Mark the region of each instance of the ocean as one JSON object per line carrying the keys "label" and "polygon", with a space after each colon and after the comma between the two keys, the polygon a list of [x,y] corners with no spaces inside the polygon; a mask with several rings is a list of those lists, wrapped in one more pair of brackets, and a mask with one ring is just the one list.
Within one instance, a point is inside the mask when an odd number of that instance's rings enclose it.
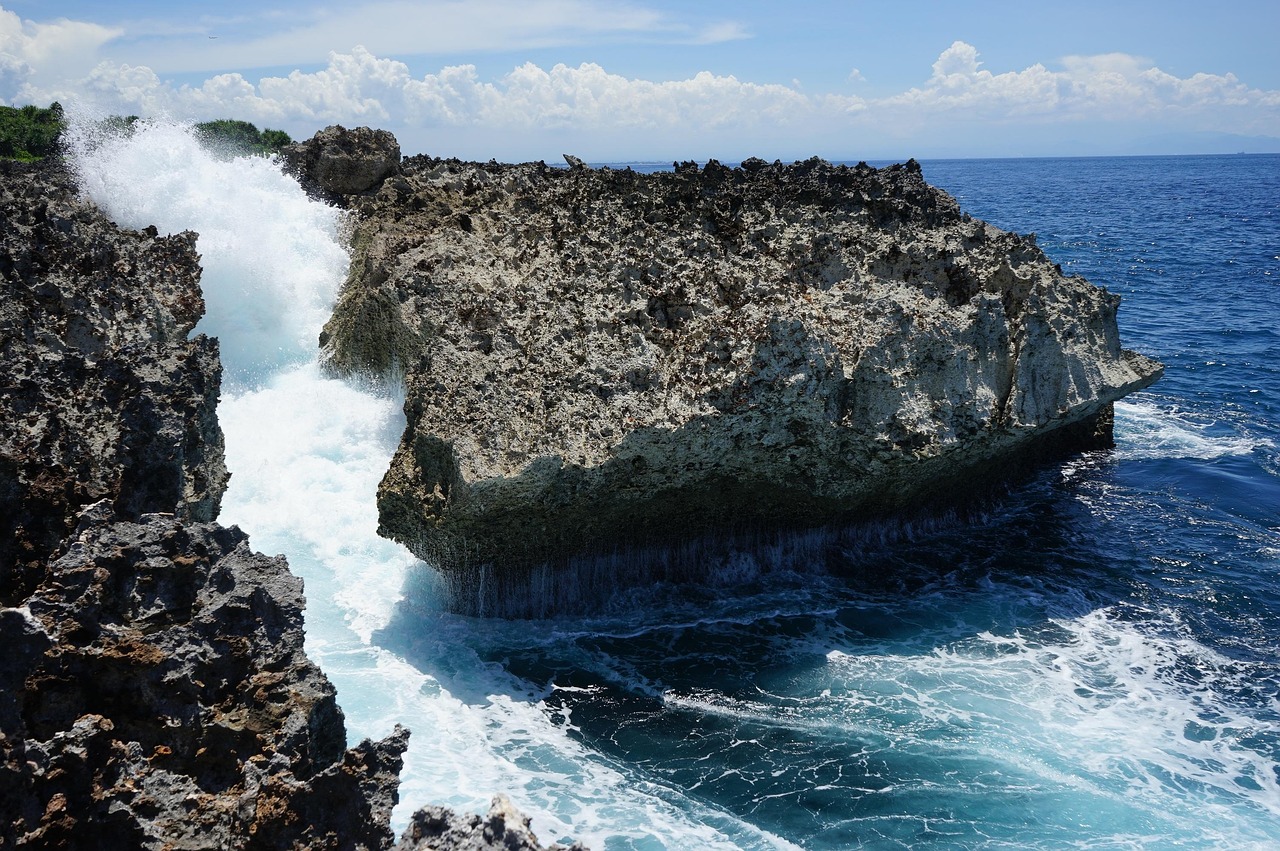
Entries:
{"label": "ocean", "polygon": [[258,551],[284,554],[307,585],[307,649],[337,686],[351,738],[382,737],[399,721],[413,730],[394,826],[427,802],[480,812],[502,790],[530,815],[543,842],[578,837],[595,849],[1073,849],[1280,848],[1280,156],[923,161],[925,178],[956,196],[966,211],[1008,230],[1033,233],[1052,260],[1123,296],[1120,319],[1124,344],[1166,362],[1162,381],[1117,405],[1116,447],[1054,464],[970,518],[828,549],[823,562],[793,572],[758,574],[749,551],[711,569],[705,585],[637,589],[603,602],[596,614],[531,622],[473,618],[443,612],[430,568],[376,535],[375,489],[403,427],[396,391],[325,379],[315,364],[315,340],[345,273],[344,216],[308,199],[267,160],[214,158],[181,127],[151,125],[128,139],[80,140],[74,159],[86,192],[124,226],[198,231],[209,312],[197,330],[219,336],[227,371],[220,409],[232,478],[220,521],[245,529]]}

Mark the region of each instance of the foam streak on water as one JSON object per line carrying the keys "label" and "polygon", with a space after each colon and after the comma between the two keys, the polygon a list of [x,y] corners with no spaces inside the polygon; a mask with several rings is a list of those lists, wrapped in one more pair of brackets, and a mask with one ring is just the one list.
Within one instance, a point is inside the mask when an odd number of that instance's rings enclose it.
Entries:
{"label": "foam streak on water", "polygon": [[131,138],[96,138],[82,127],[75,144],[74,161],[83,190],[118,223],[127,227],[198,231],[207,314],[196,330],[219,338],[226,374],[219,410],[231,479],[219,521],[244,528],[256,550],[284,554],[306,584],[307,651],[337,686],[351,738],[382,737],[398,722],[413,730],[394,824],[402,828],[413,808],[433,802],[481,812],[494,792],[505,791],[530,813],[543,840],[578,835],[599,848],[788,847],[740,821],[654,783],[638,783],[579,744],[542,709],[541,696],[468,649],[466,622],[450,621],[455,633],[420,638],[438,651],[411,664],[370,640],[389,618],[414,560],[404,549],[377,536],[374,494],[404,425],[399,400],[325,377],[316,362],[316,339],[347,269],[341,213],[311,200],[270,161],[260,158],[219,159],[200,147],[185,127],[142,123]]}

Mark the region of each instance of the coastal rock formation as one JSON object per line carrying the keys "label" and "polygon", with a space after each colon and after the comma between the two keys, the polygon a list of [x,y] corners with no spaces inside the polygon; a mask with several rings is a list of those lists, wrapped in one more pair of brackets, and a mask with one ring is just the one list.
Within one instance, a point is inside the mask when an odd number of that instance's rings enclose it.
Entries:
{"label": "coastal rock formation", "polygon": [[686,163],[669,173],[471,163],[414,156],[376,191],[347,201],[359,214],[351,275],[322,338],[336,372],[406,373],[408,429],[379,491],[381,530],[445,572],[459,589],[458,608],[514,614],[544,614],[522,591],[556,584],[561,567],[586,556],[609,560],[635,548],[884,517],[966,492],[1052,450],[1107,444],[1111,402],[1157,379],[1161,365],[1121,348],[1116,322],[1118,297],[1054,266],[1030,238],[1007,233],[963,214],[952,197],[926,184],[916,162],[883,168],[835,166],[816,159],[790,165],[749,160],[737,168]]}
{"label": "coastal rock formation", "polygon": [[61,168],[0,162],[0,455],[0,601],[18,599],[39,581],[42,565],[74,526],[81,508],[106,497],[125,516],[164,511],[198,522],[215,518],[227,478],[215,410],[221,375],[216,341],[203,336],[186,339],[204,311],[194,233],[123,232],[77,198],[72,180]]}
{"label": "coastal rock formation", "polygon": [[280,153],[286,169],[297,177],[304,187],[325,197],[335,197],[366,192],[397,171],[401,157],[398,142],[390,132],[363,127],[350,130],[334,125],[316,134],[312,139],[286,146]]}
{"label": "coastal rock formation", "polygon": [[13,649],[0,675],[5,704],[0,709],[0,806],[9,845],[70,848],[385,848],[392,839],[389,823],[408,735],[402,728],[386,741],[346,749],[344,724],[332,685],[303,653],[302,585],[283,561],[251,552],[245,533],[211,524],[187,524],[171,516],[147,515],[134,522],[120,520],[106,501],[87,508],[75,534],[22,608],[0,610],[0,626]]}
{"label": "coastal rock formation", "polygon": [[[303,587],[282,558],[254,554],[243,531],[214,524],[227,478],[215,409],[221,373],[216,340],[187,338],[204,311],[195,235],[123,231],[79,198],[60,162],[26,165],[0,162],[0,848],[185,849],[385,849],[395,840],[389,826],[409,731],[349,748],[333,685],[303,653]],[[433,818],[459,819],[434,808]]]}

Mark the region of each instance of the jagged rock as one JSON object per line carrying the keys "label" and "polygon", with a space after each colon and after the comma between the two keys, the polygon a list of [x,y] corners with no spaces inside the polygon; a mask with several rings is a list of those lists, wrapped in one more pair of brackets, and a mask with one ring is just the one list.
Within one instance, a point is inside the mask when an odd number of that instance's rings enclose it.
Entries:
{"label": "jagged rock", "polygon": [[530,829],[530,819],[519,812],[504,794],[493,797],[489,811],[483,818],[475,814],[463,816],[442,807],[435,806],[423,808],[414,814],[408,827],[395,847],[395,851],[586,851],[585,846],[575,841],[570,847],[556,843],[544,848]]}
{"label": "jagged rock", "polygon": [[[1119,298],[1055,267],[1030,238],[1007,233],[962,214],[954,198],[925,184],[919,165],[837,167],[816,159],[787,166],[750,160],[740,168],[682,162],[672,174],[415,158],[406,159],[395,186],[348,202],[360,213],[351,273],[323,339],[336,372],[407,372],[406,433],[379,490],[380,530],[435,565],[460,589],[455,606],[513,614],[543,614],[525,606],[526,590],[553,586],[571,561],[660,544],[880,517],[964,494],[1049,450],[1108,443],[1111,402],[1159,377],[1160,364],[1121,348],[1115,319]],[[626,582],[597,572],[592,581]],[[467,597],[484,585],[488,599]]]}
{"label": "jagged rock", "polygon": [[336,196],[368,192],[397,171],[401,157],[398,142],[390,132],[362,127],[349,130],[338,125],[333,125],[318,133],[311,139],[285,147],[280,153],[286,167],[307,187],[328,196]]}
{"label": "jagged rock", "polygon": [[57,163],[34,166],[3,161],[0,165],[0,428],[0,600],[16,601],[38,582],[43,564],[73,527],[81,507],[107,497],[124,516],[164,510],[199,522],[215,518],[227,478],[215,410],[221,377],[217,342],[203,336],[186,339],[204,311],[194,233],[170,235],[120,230],[92,206],[78,199],[70,178]]}
{"label": "jagged rock", "polygon": [[394,842],[389,826],[408,730],[349,749],[333,686],[303,654],[302,585],[283,560],[252,553],[245,533],[213,524],[227,478],[215,408],[221,371],[216,340],[186,338],[204,311],[194,233],[166,237],[116,228],[89,204],[79,201],[60,161],[33,166],[0,162],[0,519],[0,848],[127,849],[382,849]]}
{"label": "jagged rock", "polygon": [[343,718],[330,683],[303,652],[302,581],[290,574],[284,560],[250,552],[245,533],[211,524],[187,524],[170,516],[148,515],[135,522],[121,521],[104,502],[87,512],[81,527],[22,609],[0,610],[0,628],[12,655],[0,670],[6,703],[0,704],[0,846],[78,848],[383,848],[392,838],[388,825],[408,734],[401,728],[387,740],[346,750]]}

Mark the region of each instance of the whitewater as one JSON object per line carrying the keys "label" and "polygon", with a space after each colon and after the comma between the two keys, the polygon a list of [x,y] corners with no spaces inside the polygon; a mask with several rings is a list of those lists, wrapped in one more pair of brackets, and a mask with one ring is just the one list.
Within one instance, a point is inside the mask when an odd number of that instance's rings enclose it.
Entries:
{"label": "whitewater", "polygon": [[[195,331],[219,338],[225,370],[220,412],[231,478],[219,522],[244,528],[257,551],[283,554],[306,585],[307,651],[336,685],[351,739],[386,737],[397,722],[413,730],[393,827],[428,802],[482,812],[495,792],[506,792],[529,815],[542,842],[580,838],[594,849],[725,848],[1228,848],[1280,846],[1280,678],[1273,650],[1280,614],[1274,586],[1280,546],[1274,515],[1276,439],[1270,415],[1187,403],[1194,393],[1154,389],[1117,405],[1117,451],[1087,455],[1049,471],[976,525],[846,552],[824,570],[715,584],[703,588],[641,588],[613,600],[592,616],[529,623],[467,618],[443,612],[430,568],[376,534],[375,490],[404,427],[397,387],[352,384],[327,377],[318,365],[317,340],[347,269],[344,213],[311,200],[268,158],[226,158],[206,150],[181,126],[144,122],[130,138],[79,138],[73,158],[83,191],[123,227],[198,231],[207,314]],[[1243,509],[1158,484],[1184,468],[1200,475],[1249,475]],[[1228,562],[1254,599],[1214,609],[1210,597],[1231,595],[1207,561]],[[1155,310],[1154,299],[1126,292],[1126,312]],[[1162,340],[1138,333],[1136,347],[1163,357]],[[1082,272],[1095,246],[1077,246]]]}

